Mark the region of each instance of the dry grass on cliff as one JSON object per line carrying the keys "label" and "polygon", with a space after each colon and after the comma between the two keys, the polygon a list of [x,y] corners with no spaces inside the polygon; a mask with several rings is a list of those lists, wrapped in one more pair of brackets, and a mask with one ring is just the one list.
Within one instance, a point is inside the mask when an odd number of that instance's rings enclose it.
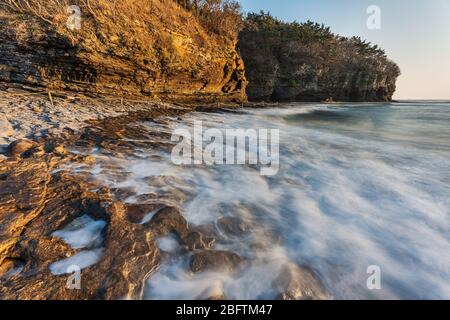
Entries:
{"label": "dry grass on cliff", "polygon": [[236,0],[171,0],[176,2],[181,6],[195,15],[207,30],[216,34],[231,37],[235,37],[243,27],[243,19],[241,5]]}
{"label": "dry grass on cliff", "polygon": [[[117,33],[138,30],[141,30],[133,35],[137,37],[141,35],[147,37],[158,34],[159,29],[179,29],[199,39],[202,44],[207,44],[206,38],[214,38],[219,41],[232,42],[236,41],[238,31],[242,26],[242,18],[239,5],[231,0],[209,0],[201,1],[202,5],[197,11],[185,7],[178,0],[33,0],[0,0],[0,11],[4,10],[39,19],[58,31],[74,39],[82,37],[92,32],[107,34],[111,32]],[[78,32],[67,32],[66,23],[72,12],[68,7],[74,5],[81,9],[82,27]],[[177,21],[182,21],[184,25],[177,25]]]}
{"label": "dry grass on cliff", "polygon": [[[195,65],[202,65],[200,58],[191,55],[190,51],[214,50],[221,50],[225,47],[233,47],[237,39],[237,34],[231,33],[225,35],[216,33],[207,29],[200,21],[199,17],[173,0],[40,0],[0,0],[0,13],[6,13],[18,40],[25,38],[24,42],[37,40],[37,33],[43,38],[45,34],[57,33],[75,46],[91,53],[94,60],[94,54],[119,57],[127,60],[131,60],[145,67],[157,64],[168,70],[171,64],[176,64],[188,69]],[[67,26],[68,17],[73,13],[68,9],[72,4],[79,7],[81,11],[81,30],[70,30]],[[187,47],[190,53],[185,53]],[[34,38],[30,39],[30,32]]]}

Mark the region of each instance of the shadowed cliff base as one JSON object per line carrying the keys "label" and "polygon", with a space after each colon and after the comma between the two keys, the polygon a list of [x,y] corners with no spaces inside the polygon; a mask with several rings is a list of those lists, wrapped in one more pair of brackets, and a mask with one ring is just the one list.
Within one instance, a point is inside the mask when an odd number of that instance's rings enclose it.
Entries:
{"label": "shadowed cliff base", "polygon": [[261,11],[261,14],[249,14],[246,21],[244,30],[240,33],[238,46],[245,63],[246,75],[249,81],[247,93],[249,99],[255,101],[352,101],[356,102],[363,101],[372,102],[391,101],[396,88],[396,80],[400,73],[398,66],[387,58],[385,52],[377,46],[366,42],[357,37],[347,38],[333,34],[328,27],[309,21],[305,23],[285,23]]}

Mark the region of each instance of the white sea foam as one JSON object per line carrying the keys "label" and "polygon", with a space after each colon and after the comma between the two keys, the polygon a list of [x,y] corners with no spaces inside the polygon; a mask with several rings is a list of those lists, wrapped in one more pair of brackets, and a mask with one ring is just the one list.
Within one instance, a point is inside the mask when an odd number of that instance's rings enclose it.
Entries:
{"label": "white sea foam", "polygon": [[77,266],[81,270],[85,268],[89,267],[97,263],[100,259],[103,253],[103,248],[99,248],[97,249],[82,251],[69,258],[59,261],[54,263],[49,266],[51,272],[55,275],[59,275],[63,274],[70,273],[70,266]]}
{"label": "white sea foam", "polygon": [[52,236],[58,237],[62,239],[74,249],[79,249],[89,247],[94,247],[99,245],[102,241],[101,232],[104,228],[106,226],[106,222],[102,220],[93,220],[89,215],[85,215],[78,218],[73,221],[63,229],[53,232]]}
{"label": "white sea foam", "polygon": [[106,222],[102,220],[93,220],[89,215],[84,215],[74,220],[63,229],[53,232],[52,236],[60,238],[74,249],[88,249],[79,252],[74,255],[73,256],[54,263],[49,266],[51,272],[56,275],[70,273],[70,267],[75,265],[81,270],[97,263],[101,258],[104,249],[102,247],[103,238],[101,232],[106,227]]}
{"label": "white sea foam", "polygon": [[179,246],[178,240],[172,235],[167,235],[169,236],[162,237],[157,240],[158,245],[161,250],[168,252],[174,252]]}

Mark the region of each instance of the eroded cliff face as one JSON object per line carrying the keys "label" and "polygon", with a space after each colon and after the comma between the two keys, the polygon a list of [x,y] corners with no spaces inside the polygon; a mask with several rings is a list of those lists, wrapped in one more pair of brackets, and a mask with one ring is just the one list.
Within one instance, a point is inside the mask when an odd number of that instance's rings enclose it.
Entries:
{"label": "eroded cliff face", "polygon": [[396,64],[387,59],[383,51],[356,38],[349,39],[336,36],[330,32],[328,28],[311,23],[303,24],[286,24],[264,14],[250,16],[245,29],[241,32],[238,46],[245,63],[246,73],[249,83],[247,93],[249,100],[284,101],[320,101],[331,98],[336,101],[390,101],[396,89],[396,80],[399,75],[399,69]]}
{"label": "eroded cliff face", "polygon": [[175,101],[244,101],[246,83],[242,61],[236,51],[236,37],[218,35],[205,30],[196,17],[170,0],[133,1],[123,0],[114,2],[101,0],[90,3],[83,1],[71,1],[70,5],[77,5],[81,10],[81,28],[72,30],[67,27],[67,22],[72,13],[63,2],[32,0],[30,9],[16,1],[0,0],[0,87],[19,86],[40,87],[44,89],[76,91],[80,93],[110,95],[128,97],[147,97]]}

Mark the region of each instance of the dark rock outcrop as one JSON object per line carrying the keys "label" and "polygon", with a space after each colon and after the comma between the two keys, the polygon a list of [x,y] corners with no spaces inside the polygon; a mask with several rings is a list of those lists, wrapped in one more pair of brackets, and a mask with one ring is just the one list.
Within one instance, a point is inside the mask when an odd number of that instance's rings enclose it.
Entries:
{"label": "dark rock outcrop", "polygon": [[267,14],[249,14],[246,22],[246,26],[240,34],[238,47],[245,63],[246,75],[249,81],[247,93],[249,99],[255,101],[325,101],[387,101],[391,100],[396,88],[396,80],[400,73],[398,66],[386,58],[384,51],[358,38],[345,38],[337,36],[330,32],[329,28],[310,22],[302,24],[294,23],[290,24],[279,21]]}
{"label": "dark rock outcrop", "polygon": [[217,222],[217,224],[220,230],[229,235],[236,236],[241,236],[247,234],[250,228],[250,226],[239,218],[235,217],[221,217]]}
{"label": "dark rock outcrop", "polygon": [[325,300],[330,299],[330,297],[321,283],[309,269],[300,267],[292,263],[288,263],[287,265],[283,266],[277,279],[272,284],[273,288],[279,293],[278,299],[283,300]]}
{"label": "dark rock outcrop", "polygon": [[158,236],[164,236],[170,233],[175,234],[185,246],[190,251],[206,249],[211,248],[215,240],[213,237],[209,237],[201,232],[191,228],[179,209],[172,207],[164,207],[153,216],[149,224]]}
{"label": "dark rock outcrop", "polygon": [[206,271],[218,271],[231,272],[235,270],[245,259],[233,252],[223,251],[201,251],[203,252],[196,253],[191,257],[190,264],[190,270],[195,273]]}
{"label": "dark rock outcrop", "polygon": [[17,140],[10,144],[9,147],[9,154],[12,156],[19,156],[36,146],[36,144],[32,141],[25,139],[20,139],[22,140]]}
{"label": "dark rock outcrop", "polygon": [[0,0],[0,87],[18,87],[36,90],[73,91],[88,94],[130,97],[143,97],[183,102],[202,101],[244,101],[246,83],[242,61],[236,51],[236,35],[222,35],[209,32],[194,15],[172,1],[96,1],[89,3],[73,0],[70,5],[77,5],[81,10],[81,29],[70,30],[66,25],[70,15],[59,1],[31,0],[27,2]]}

